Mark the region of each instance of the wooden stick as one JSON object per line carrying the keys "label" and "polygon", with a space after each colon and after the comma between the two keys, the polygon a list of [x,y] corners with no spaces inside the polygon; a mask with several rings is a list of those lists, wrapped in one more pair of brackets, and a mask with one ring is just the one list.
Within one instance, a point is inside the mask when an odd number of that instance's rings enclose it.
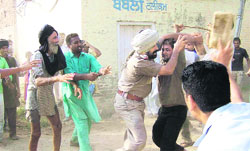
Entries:
{"label": "wooden stick", "polygon": [[182,27],[190,28],[194,28],[203,30],[210,31],[210,30],[202,27],[192,26],[184,26]]}

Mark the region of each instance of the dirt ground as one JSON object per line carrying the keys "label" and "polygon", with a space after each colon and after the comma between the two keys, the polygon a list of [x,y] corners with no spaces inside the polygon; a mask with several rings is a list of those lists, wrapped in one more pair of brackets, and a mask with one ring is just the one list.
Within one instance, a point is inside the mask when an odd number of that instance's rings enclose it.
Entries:
{"label": "dirt ground", "polygon": [[[108,99],[105,103],[102,98],[94,97],[97,104],[99,110],[101,114],[104,119],[98,124],[93,124],[90,135],[90,141],[94,151],[113,151],[116,149],[121,147],[123,143],[123,137],[125,130],[125,124],[114,112],[112,101]],[[0,151],[27,151],[28,147],[30,131],[28,127],[29,124],[24,120],[24,115],[22,115],[18,118],[17,127],[17,133],[20,139],[15,141],[8,139],[8,132],[5,132],[3,141],[0,145]],[[62,136],[61,151],[77,151],[80,149],[77,147],[71,147],[70,144],[71,135],[73,131],[74,127],[73,121],[71,120],[63,123]],[[39,141],[38,151],[52,151],[52,132],[45,119],[45,126],[42,127],[42,135]],[[145,124],[147,132],[148,137],[146,146],[144,151],[159,151],[159,149],[152,141],[152,127],[157,117],[147,116],[145,118]],[[189,117],[192,127],[190,128],[192,140],[196,140],[201,135],[202,129],[202,124],[196,120]],[[243,90],[243,96],[246,102],[248,102],[250,92],[249,81],[247,81]],[[59,111],[62,122],[64,117],[63,107],[59,105]],[[186,150],[189,151],[194,151],[197,149],[194,147],[187,147]],[[179,136],[177,143],[183,142],[182,136]],[[22,106],[24,106],[24,100],[23,102]]]}
{"label": "dirt ground", "polygon": [[[113,151],[118,148],[122,146],[123,142],[123,135],[125,131],[125,125],[123,121],[115,114],[110,118],[106,119],[97,124],[93,124],[91,131],[90,137],[90,141],[94,151]],[[0,151],[28,151],[29,133],[30,135],[29,129],[20,127],[17,128],[17,133],[20,139],[15,141],[8,139],[8,132],[5,132],[3,141],[0,145]],[[69,121],[63,122],[62,136],[61,151],[77,151],[80,149],[77,147],[71,147],[69,143],[74,126],[73,121],[71,120]],[[38,151],[52,151],[52,136],[50,126],[49,126],[42,129],[42,135],[39,141]],[[147,132],[148,137],[146,146],[144,151],[159,151],[152,141],[152,127],[157,117],[146,116],[145,121]],[[195,140],[199,137],[201,133],[202,126],[197,120],[190,119],[192,126],[191,131],[192,135],[192,139]],[[62,106],[59,110],[61,114],[61,119],[64,119]],[[197,150],[193,147],[188,147],[187,150],[192,151]],[[181,135],[178,140],[179,143],[182,142]]]}

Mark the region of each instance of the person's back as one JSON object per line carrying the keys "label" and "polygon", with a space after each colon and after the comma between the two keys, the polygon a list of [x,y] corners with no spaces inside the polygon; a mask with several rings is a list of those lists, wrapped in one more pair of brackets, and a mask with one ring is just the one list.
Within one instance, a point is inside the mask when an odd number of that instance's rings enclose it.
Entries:
{"label": "person's back", "polygon": [[206,136],[202,141],[199,146],[198,150],[207,151],[223,151],[221,150],[230,151],[245,151],[249,149],[250,149],[250,105],[249,103],[245,103],[233,104],[230,103],[215,110],[210,116],[208,120],[204,129],[204,131],[209,131],[206,135]]}

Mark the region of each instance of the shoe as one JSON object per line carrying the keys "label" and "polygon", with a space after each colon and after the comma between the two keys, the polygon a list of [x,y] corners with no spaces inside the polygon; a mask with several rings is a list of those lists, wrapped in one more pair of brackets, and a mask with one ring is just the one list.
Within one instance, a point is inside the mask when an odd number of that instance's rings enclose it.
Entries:
{"label": "shoe", "polygon": [[14,135],[15,136],[10,136],[10,139],[13,140],[18,140],[20,138],[18,136]]}
{"label": "shoe", "polygon": [[181,146],[177,144],[175,146],[175,151],[186,151],[183,146]]}
{"label": "shoe", "polygon": [[71,139],[70,142],[70,146],[74,146],[79,147],[79,143],[77,141],[77,143],[72,141]]}

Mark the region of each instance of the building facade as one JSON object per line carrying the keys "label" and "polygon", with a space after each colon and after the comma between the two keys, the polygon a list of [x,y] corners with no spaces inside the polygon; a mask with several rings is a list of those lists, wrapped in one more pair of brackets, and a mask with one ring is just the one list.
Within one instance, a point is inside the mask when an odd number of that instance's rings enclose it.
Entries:
{"label": "building facade", "polygon": [[[14,41],[13,49],[16,50],[17,45],[16,45],[15,41],[17,40],[17,35],[16,10],[16,0],[0,0],[0,39],[3,39],[10,40]],[[17,51],[14,52],[15,55],[18,55]]]}
{"label": "building facade", "polygon": [[[106,100],[112,103],[114,97],[117,90],[117,84],[122,66],[128,54],[132,49],[130,44],[131,40],[136,33],[143,29],[148,28],[156,29],[159,33],[161,35],[172,32],[174,33],[173,24],[182,24],[190,26],[197,26],[207,28],[207,25],[212,22],[213,14],[217,11],[230,12],[237,16],[240,5],[240,0],[163,0],[94,0],[82,0],[82,37],[101,50],[103,55],[98,60],[104,65],[112,65],[112,76],[100,77],[102,78],[99,83],[100,97],[105,96]],[[245,47],[250,53],[250,41],[248,29],[250,26],[247,21],[250,21],[250,2],[247,1],[245,7],[244,18],[242,24],[241,36],[242,42],[242,47]],[[183,32],[189,33],[194,32],[201,32],[205,35],[206,30],[190,29],[186,28]]]}

